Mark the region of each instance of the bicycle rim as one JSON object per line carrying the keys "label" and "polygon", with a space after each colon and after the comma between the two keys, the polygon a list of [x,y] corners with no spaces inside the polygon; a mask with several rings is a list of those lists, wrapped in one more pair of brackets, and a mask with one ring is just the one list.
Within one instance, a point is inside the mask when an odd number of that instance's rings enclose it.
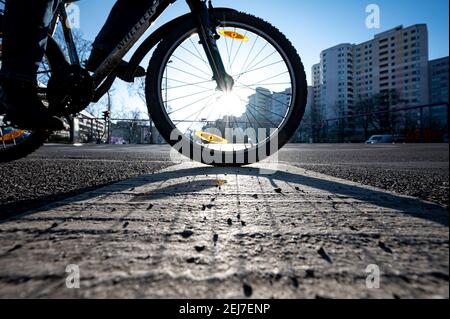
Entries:
{"label": "bicycle rim", "polygon": [[232,92],[224,93],[216,90],[216,83],[212,78],[212,73],[202,48],[195,28],[187,32],[171,46],[161,64],[158,93],[160,103],[164,106],[166,119],[185,138],[204,149],[227,153],[246,152],[257,149],[271,140],[276,138],[290,116],[296,99],[296,81],[294,71],[287,54],[276,41],[263,31],[243,22],[228,21],[221,23],[218,32],[221,36],[218,45],[227,71],[235,80],[235,86]]}

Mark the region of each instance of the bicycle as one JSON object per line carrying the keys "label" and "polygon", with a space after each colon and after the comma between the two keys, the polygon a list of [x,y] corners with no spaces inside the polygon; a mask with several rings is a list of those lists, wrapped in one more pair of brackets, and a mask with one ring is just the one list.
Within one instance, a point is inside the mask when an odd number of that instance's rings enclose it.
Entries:
{"label": "bicycle", "polygon": [[[128,80],[133,81],[133,73],[150,51],[156,47],[148,65],[145,83],[146,101],[151,118],[162,137],[179,152],[193,160],[212,165],[245,165],[260,161],[274,154],[289,141],[299,126],[304,115],[307,97],[307,83],[303,65],[297,52],[291,43],[279,30],[260,18],[228,8],[214,8],[210,0],[186,0],[191,12],[167,23],[148,36],[136,50],[129,61]],[[67,20],[66,7],[69,1],[63,1],[53,19],[50,30],[44,66],[38,73],[46,79],[39,81],[39,93],[53,115],[66,117],[74,115],[85,109],[89,104],[98,102],[108,91],[116,79],[115,70],[124,56],[130,51],[158,17],[177,0],[159,0],[143,14],[142,18],[92,75],[83,68],[78,56],[70,26],[62,22],[64,40],[68,51],[65,55],[53,36],[59,22]],[[12,161],[26,156],[41,147],[51,132],[45,131],[23,131],[4,121],[0,110],[0,162]]]}

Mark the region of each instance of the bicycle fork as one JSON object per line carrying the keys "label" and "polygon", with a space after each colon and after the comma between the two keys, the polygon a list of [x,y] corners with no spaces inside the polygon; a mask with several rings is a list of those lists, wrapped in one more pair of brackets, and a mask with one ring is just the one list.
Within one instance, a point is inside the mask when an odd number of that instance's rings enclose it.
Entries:
{"label": "bicycle fork", "polygon": [[217,89],[223,92],[229,92],[233,89],[234,81],[232,77],[226,72],[224,64],[217,45],[217,40],[221,37],[216,33],[217,22],[213,14],[213,8],[210,0],[208,7],[205,1],[187,1],[193,13],[196,14],[199,31],[200,42],[206,54],[209,63],[213,72],[213,78],[217,83]]}

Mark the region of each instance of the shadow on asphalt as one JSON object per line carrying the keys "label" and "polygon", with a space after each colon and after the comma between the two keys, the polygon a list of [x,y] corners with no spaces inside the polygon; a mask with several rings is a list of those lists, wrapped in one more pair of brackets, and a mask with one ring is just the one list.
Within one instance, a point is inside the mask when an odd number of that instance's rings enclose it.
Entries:
{"label": "shadow on asphalt", "polygon": [[0,204],[0,223],[23,214],[27,214],[28,211],[38,210],[42,207],[46,207],[49,203],[53,203],[61,201],[84,193],[88,193],[101,188],[109,186],[114,184],[114,182],[110,183],[107,183],[97,186],[82,188],[66,192],[60,193],[54,195],[42,196],[38,198],[22,200],[10,203],[4,204]]}
{"label": "shadow on asphalt", "polygon": [[[118,192],[127,190],[131,187],[139,187],[151,183],[162,182],[171,178],[184,178],[198,176],[207,176],[222,175],[235,176],[237,175],[258,176],[262,178],[268,178],[273,186],[277,187],[276,181],[299,184],[309,187],[330,192],[334,194],[344,196],[385,208],[391,209],[412,217],[419,218],[440,224],[449,227],[448,213],[444,208],[438,205],[424,202],[418,199],[410,198],[362,187],[340,183],[335,181],[291,173],[283,171],[279,171],[271,175],[260,175],[260,169],[251,167],[235,168],[203,167],[156,173],[147,177],[149,178],[130,179],[127,183],[120,183],[114,188],[114,192]],[[166,188],[159,188],[152,193],[142,195],[144,200],[163,198],[190,192],[194,192],[210,188],[217,187],[211,181],[195,182],[191,181]],[[67,205],[80,199],[76,197],[64,201],[56,203],[25,213],[12,213],[7,216],[0,216],[0,222],[2,223],[13,218],[18,218]],[[103,197],[109,193],[98,190],[98,191],[81,195],[84,201],[99,196],[99,191]]]}

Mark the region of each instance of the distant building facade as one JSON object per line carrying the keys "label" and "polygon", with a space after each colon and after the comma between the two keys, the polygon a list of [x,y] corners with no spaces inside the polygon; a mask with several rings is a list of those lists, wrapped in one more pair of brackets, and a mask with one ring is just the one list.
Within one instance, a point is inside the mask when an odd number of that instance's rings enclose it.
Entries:
{"label": "distant building facade", "polygon": [[321,54],[321,62],[312,67],[312,81],[315,88],[316,107],[321,109],[326,119],[342,115],[352,114],[354,105],[358,100],[365,99],[384,92],[396,91],[399,98],[399,103],[410,106],[427,104],[429,100],[428,73],[428,36],[427,25],[419,24],[404,28],[400,26],[379,34],[372,40],[359,44],[341,44],[325,50]]}
{"label": "distant building facade", "polygon": [[98,119],[87,111],[82,111],[74,118],[72,127],[74,140],[75,141],[86,143],[93,142],[106,141],[106,124],[104,120]]}
{"label": "distant building facade", "polygon": [[429,76],[430,102],[431,104],[444,102],[448,103],[449,99],[449,57],[446,57],[434,60],[429,62]]}

